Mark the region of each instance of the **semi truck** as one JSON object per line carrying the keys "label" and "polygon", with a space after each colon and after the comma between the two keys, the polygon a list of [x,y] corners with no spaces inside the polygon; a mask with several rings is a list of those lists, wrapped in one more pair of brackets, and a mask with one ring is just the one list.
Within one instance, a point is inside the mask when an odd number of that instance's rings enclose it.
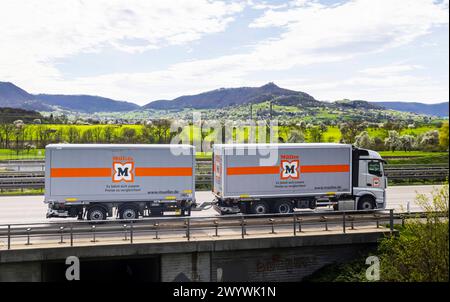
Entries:
{"label": "semi truck", "polygon": [[369,209],[385,207],[387,181],[383,167],[384,160],[377,152],[354,147],[348,144],[339,144],[329,143],[309,144],[216,144],[213,148],[213,192],[216,199],[214,208],[221,214],[239,213],[254,214],[277,213],[290,213],[296,208],[302,209],[307,208],[313,209],[322,206],[332,206],[336,209]]}
{"label": "semi truck", "polygon": [[195,150],[193,146],[187,145],[139,145],[103,144],[51,144],[46,146],[45,161],[45,201],[48,205],[47,217],[76,217],[80,219],[97,220],[103,220],[114,216],[123,219],[135,219],[141,216],[160,216],[167,212],[175,212],[179,215],[189,215],[191,206],[195,199],[195,184],[194,180],[195,170]]}
{"label": "semi truck", "polygon": [[76,217],[89,220],[102,220],[112,217],[129,220],[147,216],[162,216],[166,212],[174,212],[178,215],[190,215],[192,210],[203,210],[210,204],[221,214],[243,213],[247,214],[290,213],[296,208],[303,209],[332,205],[336,209],[369,209],[385,207],[387,181],[383,167],[384,161],[377,152],[358,148],[345,144],[217,144],[213,146],[212,165],[212,188],[214,199],[197,206],[195,198],[195,147],[188,145],[132,145],[110,144],[50,144],[46,148],[45,185],[45,201],[48,205],[47,217]]}

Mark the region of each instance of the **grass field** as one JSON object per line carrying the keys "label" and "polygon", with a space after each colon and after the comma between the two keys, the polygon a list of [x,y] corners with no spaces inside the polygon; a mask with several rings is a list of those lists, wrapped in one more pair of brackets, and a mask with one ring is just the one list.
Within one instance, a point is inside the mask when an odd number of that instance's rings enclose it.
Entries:
{"label": "grass field", "polygon": [[35,149],[28,151],[30,152],[24,151],[20,151],[17,154],[15,150],[7,149],[0,149],[0,160],[12,160],[33,159],[43,159],[45,156],[45,150],[43,149]]}
{"label": "grass field", "polygon": [[448,153],[446,152],[434,152],[414,151],[379,151],[379,152],[381,156],[400,157],[415,156],[426,157],[435,156],[448,155]]}
{"label": "grass field", "polygon": [[411,151],[394,151],[396,152],[388,151],[379,151],[380,155],[383,157],[392,157],[386,160],[389,165],[398,165],[421,164],[425,165],[428,164],[449,164],[448,153],[446,152],[433,152]]}

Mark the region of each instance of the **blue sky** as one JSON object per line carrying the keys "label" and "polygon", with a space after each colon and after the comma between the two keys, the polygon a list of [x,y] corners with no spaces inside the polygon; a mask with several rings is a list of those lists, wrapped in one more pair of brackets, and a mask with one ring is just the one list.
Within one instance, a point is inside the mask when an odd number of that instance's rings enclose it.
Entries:
{"label": "blue sky", "polygon": [[40,1],[2,0],[0,6],[0,81],[10,81],[33,93],[93,94],[143,104],[160,99],[171,99],[181,95],[192,94],[223,87],[260,86],[271,81],[282,87],[306,92],[321,100],[335,100],[344,98],[377,101],[419,101],[429,103],[449,101],[449,57],[448,0],[369,0],[335,1],[328,0],[264,1],[255,0],[237,1],[179,0],[175,1],[113,0],[106,1],[44,0]]}

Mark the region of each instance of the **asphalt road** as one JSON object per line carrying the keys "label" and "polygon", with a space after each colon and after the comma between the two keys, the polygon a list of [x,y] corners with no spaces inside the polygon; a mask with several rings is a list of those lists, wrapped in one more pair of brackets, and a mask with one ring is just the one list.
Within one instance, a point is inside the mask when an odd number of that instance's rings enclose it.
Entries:
{"label": "asphalt road", "polygon": [[[58,218],[46,219],[45,217],[47,209],[47,205],[43,203],[44,196],[6,196],[0,198],[0,224],[29,223],[43,223],[51,221],[62,221]],[[409,201],[411,211],[416,211],[421,209],[414,203],[417,193],[430,195],[433,189],[441,186],[397,186],[395,187],[389,187],[387,191],[387,208],[399,211],[406,210]],[[207,191],[196,192],[197,202],[200,203],[212,200],[212,193]],[[193,216],[214,216],[219,215],[212,209],[192,213]]]}

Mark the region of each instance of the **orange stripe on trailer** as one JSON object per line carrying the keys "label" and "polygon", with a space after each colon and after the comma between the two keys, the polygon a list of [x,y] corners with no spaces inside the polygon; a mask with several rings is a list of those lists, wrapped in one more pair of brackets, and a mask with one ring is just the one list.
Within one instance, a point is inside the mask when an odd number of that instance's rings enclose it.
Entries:
{"label": "orange stripe on trailer", "polygon": [[145,176],[192,176],[193,174],[192,169],[193,171],[192,167],[137,167],[136,170],[136,176],[140,177]]}
{"label": "orange stripe on trailer", "polygon": [[280,173],[280,167],[278,166],[256,166],[252,167],[228,167],[227,170],[227,175],[245,175],[264,174],[276,174]]}
{"label": "orange stripe on trailer", "polygon": [[74,177],[111,177],[112,173],[112,169],[110,168],[51,168],[51,177],[55,178]]}
{"label": "orange stripe on trailer", "polygon": [[[248,166],[246,167],[227,167],[227,175],[252,175],[275,174],[280,174],[280,166]],[[329,173],[350,172],[350,165],[307,165],[305,166],[300,166],[300,173]]]}
{"label": "orange stripe on trailer", "polygon": [[[88,177],[111,177],[113,172],[111,168],[51,168],[51,178]],[[152,176],[193,176],[192,167],[136,167],[135,170],[135,175],[139,177]]]}
{"label": "orange stripe on trailer", "polygon": [[349,172],[350,170],[350,166],[348,165],[312,165],[308,166],[300,166],[300,173],[330,173]]}

